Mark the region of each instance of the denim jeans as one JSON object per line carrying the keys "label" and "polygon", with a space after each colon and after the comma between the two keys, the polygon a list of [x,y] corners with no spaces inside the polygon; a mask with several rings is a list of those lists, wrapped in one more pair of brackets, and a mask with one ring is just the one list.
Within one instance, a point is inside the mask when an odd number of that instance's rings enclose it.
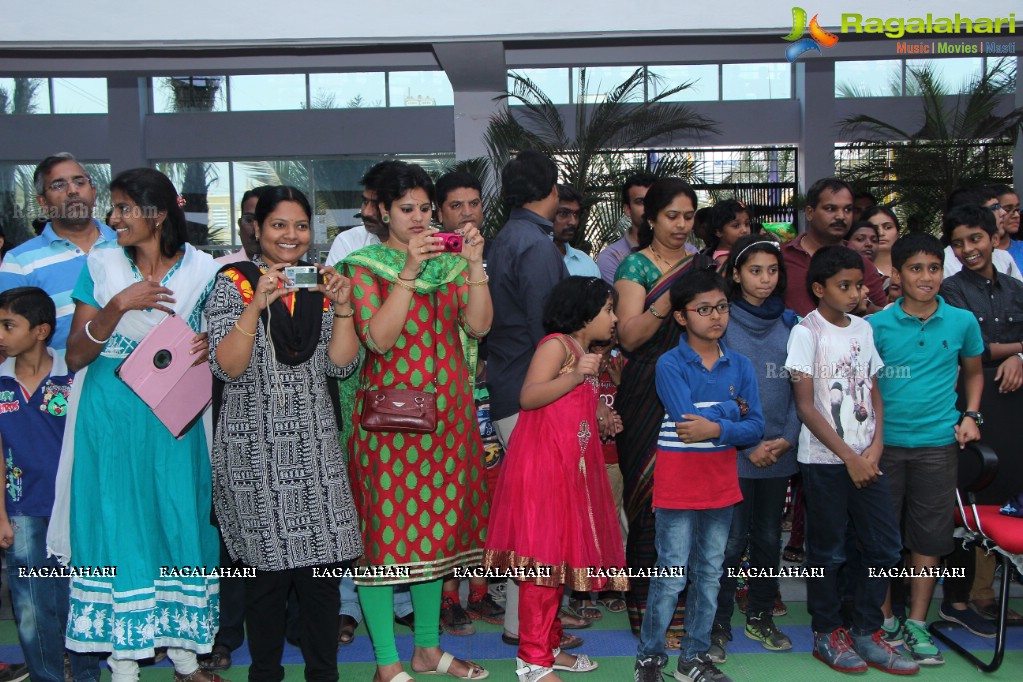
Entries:
{"label": "denim jeans", "polygon": [[889,584],[889,579],[869,576],[870,569],[890,570],[899,562],[902,545],[900,531],[895,517],[888,480],[883,475],[873,484],[857,489],[853,483],[844,464],[800,464],[804,486],[807,516],[807,568],[823,568],[823,577],[807,578],[807,608],[811,615],[813,631],[826,634],[842,626],[838,570],[846,560],[847,526],[851,521],[858,543],[862,566],[851,576],[854,586],[853,634],[869,634],[879,630],[883,620],[881,609]]}
{"label": "denim jeans", "polygon": [[[346,576],[341,578],[340,589],[340,610],[339,615],[346,615],[352,617],[357,623],[361,623],[363,619],[363,614],[353,577]],[[413,612],[411,594],[406,585],[395,586],[393,603],[395,616],[405,617]]]}
{"label": "denim jeans", "polygon": [[[728,568],[738,569],[743,551],[749,544],[750,550],[749,564],[752,569],[776,569],[780,566],[781,552],[781,526],[788,483],[788,477],[775,478],[739,478],[739,486],[743,496],[743,501],[735,505],[728,540],[725,551],[721,584],[714,623],[729,626],[734,609],[737,578],[728,576]],[[747,617],[772,613],[779,582],[777,578],[758,577],[747,579],[748,595]]]}
{"label": "denim jeans", "polygon": [[685,567],[684,575],[677,577],[652,577],[641,629],[638,658],[665,655],[665,635],[674,614],[678,598],[688,579],[691,585],[686,602],[686,631],[681,643],[680,660],[690,660],[709,651],[712,624],[715,615],[725,550],[732,518],[733,506],[717,509],[697,510],[655,509],[655,542],[657,554],[657,567]]}
{"label": "denim jeans", "polygon": [[[14,529],[14,542],[6,553],[10,594],[19,639],[32,681],[64,682],[65,633],[68,619],[70,579],[47,577],[18,577],[18,568],[59,568],[60,564],[53,558],[47,558],[46,539],[49,517],[11,516],[10,521]],[[90,682],[100,680],[99,656],[69,652],[74,680]]]}

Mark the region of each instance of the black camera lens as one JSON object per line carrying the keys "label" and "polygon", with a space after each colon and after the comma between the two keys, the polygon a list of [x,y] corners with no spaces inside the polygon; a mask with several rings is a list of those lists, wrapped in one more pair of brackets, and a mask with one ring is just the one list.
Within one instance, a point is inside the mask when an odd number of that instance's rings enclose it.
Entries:
{"label": "black camera lens", "polygon": [[161,349],[154,354],[153,361],[154,366],[158,369],[165,369],[172,363],[172,354],[169,350]]}

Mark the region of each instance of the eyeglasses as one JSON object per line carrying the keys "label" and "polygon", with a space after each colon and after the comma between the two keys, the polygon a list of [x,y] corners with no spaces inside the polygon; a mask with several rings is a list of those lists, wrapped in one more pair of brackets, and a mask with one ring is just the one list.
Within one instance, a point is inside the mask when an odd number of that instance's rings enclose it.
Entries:
{"label": "eyeglasses", "polygon": [[710,316],[715,310],[721,315],[725,315],[730,312],[731,304],[729,303],[722,303],[715,306],[705,305],[707,306],[701,306],[697,308],[685,308],[689,311],[696,312],[701,316],[705,317]]}
{"label": "eyeglasses", "polygon": [[1006,211],[1009,214],[1017,214],[1021,212],[1020,205],[1002,205],[1002,209]]}
{"label": "eyeglasses", "polygon": [[81,189],[91,184],[91,180],[88,177],[78,176],[71,179],[70,181],[62,179],[56,180],[50,183],[48,187],[49,190],[58,193],[66,191],[69,185],[73,185],[77,189]]}

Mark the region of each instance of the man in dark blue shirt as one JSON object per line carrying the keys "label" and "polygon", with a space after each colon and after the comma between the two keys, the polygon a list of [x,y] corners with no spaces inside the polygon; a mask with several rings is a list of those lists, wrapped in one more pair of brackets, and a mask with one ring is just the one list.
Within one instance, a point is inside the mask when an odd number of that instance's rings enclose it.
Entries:
{"label": "man in dark blue shirt", "polygon": [[[504,201],[511,207],[510,218],[493,242],[487,259],[490,291],[494,310],[494,319],[487,341],[488,352],[487,371],[491,418],[501,444],[506,448],[518,417],[520,392],[535,349],[545,334],[542,322],[543,309],[547,296],[557,283],[569,275],[563,259],[552,239],[553,220],[559,205],[557,187],[558,171],[554,162],[540,152],[525,150],[502,169],[502,189]],[[510,579],[507,584],[504,639],[509,643],[518,640],[518,586]],[[582,640],[568,642],[563,636],[562,647],[578,646]]]}
{"label": "man in dark blue shirt", "polygon": [[547,295],[560,280],[568,276],[562,257],[552,241],[553,220],[559,204],[557,189],[557,168],[553,161],[539,152],[526,149],[506,165],[502,172],[503,198],[512,209],[509,220],[493,242],[488,258],[488,271],[494,310],[494,321],[488,339],[488,384],[491,400],[491,416],[499,437],[506,447],[519,410],[519,396],[531,358],[543,335],[542,312]]}

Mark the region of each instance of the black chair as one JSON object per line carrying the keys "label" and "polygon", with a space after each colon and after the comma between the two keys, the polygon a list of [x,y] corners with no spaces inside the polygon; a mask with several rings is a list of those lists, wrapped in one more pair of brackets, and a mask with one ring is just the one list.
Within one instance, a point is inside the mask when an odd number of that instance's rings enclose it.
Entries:
{"label": "black chair", "polygon": [[949,632],[961,628],[958,624],[940,620],[929,625],[928,630],[936,638],[984,672],[995,672],[1001,666],[1006,648],[1006,627],[1020,624],[1006,622],[1009,603],[1009,585],[1018,565],[1023,566],[1023,519],[1001,515],[997,505],[976,505],[974,494],[988,485],[997,474],[998,458],[994,451],[982,444],[974,442],[961,453],[957,497],[957,538],[980,547],[989,552],[995,552],[1001,568],[1001,579],[999,589],[1001,604],[996,626],[995,654],[989,663],[985,663],[950,636]]}

